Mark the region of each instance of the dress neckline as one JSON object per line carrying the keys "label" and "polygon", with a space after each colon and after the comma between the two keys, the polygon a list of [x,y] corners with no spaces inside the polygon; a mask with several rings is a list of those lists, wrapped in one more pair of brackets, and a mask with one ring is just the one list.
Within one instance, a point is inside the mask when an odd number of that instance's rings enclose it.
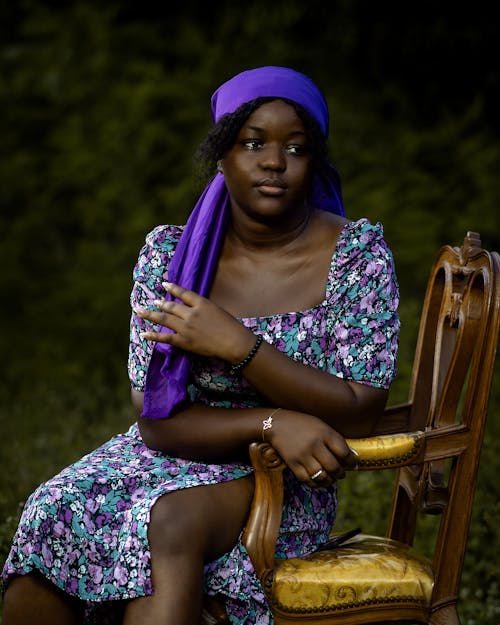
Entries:
{"label": "dress neckline", "polygon": [[349,221],[343,225],[338,235],[337,239],[330,262],[329,270],[325,286],[324,299],[316,305],[304,310],[283,312],[268,315],[248,316],[238,316],[235,318],[243,322],[244,321],[253,321],[273,319],[278,317],[299,316],[306,316],[312,313],[318,309],[324,307],[327,303],[329,292],[329,286],[331,282],[335,267],[339,248],[339,243],[345,238],[348,229],[354,225],[359,225],[361,220],[359,221]]}

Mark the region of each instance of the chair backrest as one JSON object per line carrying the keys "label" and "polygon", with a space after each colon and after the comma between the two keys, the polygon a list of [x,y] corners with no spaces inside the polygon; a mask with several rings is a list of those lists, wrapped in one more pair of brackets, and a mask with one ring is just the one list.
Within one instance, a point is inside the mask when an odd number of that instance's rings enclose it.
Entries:
{"label": "chair backrest", "polygon": [[436,577],[433,603],[445,602],[457,595],[465,553],[488,403],[491,389],[500,323],[500,258],[497,253],[483,251],[478,233],[468,232],[461,248],[443,247],[439,253],[431,273],[424,302],[406,414],[409,430],[424,430],[426,435],[426,461],[423,465],[404,467],[399,470],[394,493],[388,536],[409,544],[413,544],[418,514],[441,514],[433,565]]}

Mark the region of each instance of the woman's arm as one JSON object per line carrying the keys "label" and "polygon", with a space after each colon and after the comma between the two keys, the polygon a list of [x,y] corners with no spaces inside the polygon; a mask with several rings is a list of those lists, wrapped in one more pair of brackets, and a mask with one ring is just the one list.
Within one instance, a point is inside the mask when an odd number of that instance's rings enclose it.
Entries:
{"label": "woman's arm", "polygon": [[[139,426],[142,438],[150,448],[180,457],[213,461],[243,460],[248,461],[248,444],[263,438],[263,423],[272,413],[271,427],[265,430],[265,437],[277,450],[298,479],[312,486],[328,486],[332,480],[342,478],[346,467],[354,468],[356,461],[355,456],[341,435],[317,417],[293,411],[272,408],[224,409],[194,404],[166,419],[155,419],[139,418]],[[142,413],[143,393],[132,390],[132,400],[138,412]],[[321,482],[315,482],[309,477],[321,469],[325,472]]]}
{"label": "woman's arm", "polygon": [[316,415],[347,437],[359,437],[371,435],[384,408],[387,399],[388,391],[363,384],[344,380],[334,375],[300,363],[288,357],[268,343],[263,342],[256,355],[244,370],[244,375],[250,384],[256,388],[274,404],[293,410]]}
{"label": "woman's arm", "polygon": [[132,401],[139,415],[139,427],[143,440],[150,448],[168,453],[172,455],[194,459],[217,460],[248,460],[247,448],[250,443],[262,438],[263,419],[273,410],[265,407],[241,409],[214,408],[200,404],[193,404],[168,418],[162,419],[141,418],[143,407],[143,392],[132,390]]}
{"label": "woman's arm", "polygon": [[[273,405],[319,417],[345,436],[356,437],[368,435],[372,432],[385,405],[388,391],[346,380],[295,361],[264,341],[256,355],[242,372],[248,381]],[[147,332],[143,336],[149,340],[164,342],[201,355],[220,358],[234,364],[244,359],[255,343],[256,336],[237,320],[207,299],[176,285],[166,285],[167,290],[181,302],[155,301],[158,312],[137,307],[135,311],[140,317],[174,330],[174,334]]]}

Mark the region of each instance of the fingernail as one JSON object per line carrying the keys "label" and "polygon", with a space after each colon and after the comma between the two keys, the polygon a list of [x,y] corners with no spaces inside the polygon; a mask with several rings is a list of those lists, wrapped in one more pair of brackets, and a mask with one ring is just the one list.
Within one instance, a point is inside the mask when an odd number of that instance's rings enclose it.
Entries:
{"label": "fingernail", "polygon": [[158,299],[154,299],[156,300],[153,300],[153,304],[158,307],[162,305],[163,301]]}
{"label": "fingernail", "polygon": [[142,314],[146,312],[146,308],[145,308],[141,306],[134,306],[133,309],[137,314]]}
{"label": "fingernail", "polygon": [[355,448],[349,447],[352,453],[359,457],[359,453],[354,449]]}
{"label": "fingernail", "polygon": [[147,340],[147,333],[145,332],[141,332],[140,331],[139,336],[142,340]]}
{"label": "fingernail", "polygon": [[163,282],[162,284],[164,288],[168,291],[171,288],[172,284],[173,283],[167,282]]}

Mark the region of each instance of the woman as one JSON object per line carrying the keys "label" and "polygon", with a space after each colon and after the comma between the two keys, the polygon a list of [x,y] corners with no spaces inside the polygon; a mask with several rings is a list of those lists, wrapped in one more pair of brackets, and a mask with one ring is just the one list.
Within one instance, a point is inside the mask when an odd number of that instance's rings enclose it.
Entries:
{"label": "woman", "polygon": [[288,68],[266,67],[243,72],[222,85],[212,96],[214,128],[200,148],[201,157],[219,170],[200,198],[185,227],[160,226],[149,234],[134,273],[129,369],[133,401],[139,413],[138,423],[42,486],[29,499],[3,575],[7,583],[4,624],[39,623],[78,623],[85,604],[87,622],[104,622],[104,613],[120,606],[122,623],[193,625],[200,620],[203,593],[223,596],[232,623],[272,623],[272,617],[240,537],[249,510],[253,484],[247,453],[249,442],[265,439],[275,447],[288,465],[284,511],[277,551],[278,558],[307,553],[329,538],[336,510],[336,482],[357,460],[343,438],[369,435],[382,409],[395,371],[398,326],[397,288],[391,255],[383,239],[381,226],[362,220],[350,223],[344,216],[338,176],[326,158],[328,111],[323,95],[309,78]]}

